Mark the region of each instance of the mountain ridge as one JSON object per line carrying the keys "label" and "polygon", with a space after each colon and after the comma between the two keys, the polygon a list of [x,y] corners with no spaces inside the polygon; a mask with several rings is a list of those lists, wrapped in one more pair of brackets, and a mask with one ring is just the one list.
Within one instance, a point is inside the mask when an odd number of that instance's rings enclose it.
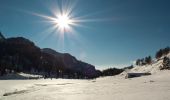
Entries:
{"label": "mountain ridge", "polygon": [[5,74],[6,70],[18,72],[34,73],[38,74],[42,74],[47,77],[63,77],[65,76],[67,78],[94,78],[98,76],[96,71],[95,66],[92,65],[76,59],[77,58],[68,53],[60,53],[50,48],[44,48],[42,49],[37,46],[31,41],[30,40],[23,37],[13,37],[5,39],[5,42],[0,42],[0,47],[2,48],[0,51],[0,75]]}
{"label": "mountain ridge", "polygon": [[0,41],[3,41],[5,38],[0,31]]}

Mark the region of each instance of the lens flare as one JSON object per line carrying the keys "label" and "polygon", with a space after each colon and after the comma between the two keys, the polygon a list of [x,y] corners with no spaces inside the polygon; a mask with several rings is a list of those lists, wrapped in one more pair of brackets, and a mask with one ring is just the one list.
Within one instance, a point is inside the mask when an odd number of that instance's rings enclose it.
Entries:
{"label": "lens flare", "polygon": [[[80,34],[76,34],[79,32],[76,32],[75,28],[77,27],[92,28],[88,26],[85,26],[85,24],[82,25],[82,23],[93,22],[99,21],[101,20],[97,18],[93,19],[93,18],[88,19],[88,17],[92,16],[94,14],[90,14],[82,15],[82,13],[78,13],[77,11],[80,11],[77,8],[75,9],[77,2],[73,2],[72,0],[62,0],[61,2],[53,1],[52,1],[49,6],[47,3],[47,8],[49,12],[48,13],[46,12],[45,14],[32,12],[27,12],[29,13],[36,16],[40,17],[41,23],[42,21],[44,25],[48,25],[48,27],[42,30],[42,34],[43,32],[46,36],[47,37],[50,35],[57,35],[55,36],[59,39],[56,39],[58,44],[57,43],[58,48],[63,48],[64,51],[64,44],[65,37],[70,41],[82,41],[82,36],[81,38]],[[68,42],[71,43],[73,42]]]}
{"label": "lens flare", "polygon": [[73,20],[71,20],[69,16],[65,14],[61,14],[63,15],[58,15],[56,19],[55,18],[55,23],[57,27],[58,27],[61,32],[68,31],[69,31],[71,23],[72,24],[73,24]]}
{"label": "lens flare", "polygon": [[60,15],[56,20],[57,25],[61,28],[64,29],[70,26],[68,25],[71,24],[71,21],[67,15]]}

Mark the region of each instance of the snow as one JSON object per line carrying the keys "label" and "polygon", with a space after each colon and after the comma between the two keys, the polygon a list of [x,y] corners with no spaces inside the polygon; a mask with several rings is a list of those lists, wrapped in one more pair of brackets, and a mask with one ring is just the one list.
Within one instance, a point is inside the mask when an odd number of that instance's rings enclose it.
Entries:
{"label": "snow", "polygon": [[158,72],[159,70],[160,72],[160,67],[162,64],[163,60],[161,58],[161,60],[153,62],[151,65],[137,66],[133,68],[130,72],[139,72],[148,73],[152,73],[153,74]]}
{"label": "snow", "polygon": [[[139,66],[137,66],[120,74],[120,75],[108,77],[104,77],[98,78],[95,80],[90,80],[56,79],[50,79],[28,80],[0,80],[0,100],[170,100],[170,70],[160,70],[159,68],[162,64],[163,60],[162,59],[158,61],[156,59],[151,65]],[[142,72],[148,72],[152,74],[152,75],[128,79],[124,79],[127,72],[137,72],[135,73]],[[30,75],[22,73],[19,74],[26,77],[30,76]],[[170,57],[170,54],[167,56]]]}
{"label": "snow", "polygon": [[21,72],[21,73],[18,74],[24,77],[31,78],[42,78],[42,75],[36,75],[24,73]]}
{"label": "snow", "polygon": [[42,75],[37,75],[29,74],[21,72],[22,73],[10,73],[4,76],[0,77],[0,79],[6,79],[4,80],[9,79],[18,79],[16,80],[25,79],[35,79],[42,78]]}
{"label": "snow", "polygon": [[29,80],[0,80],[0,100],[170,100],[170,77],[170,71],[166,70],[165,71],[161,71],[156,73],[153,75],[129,79],[124,79],[123,77],[117,76],[99,78],[95,80],[80,80],[60,79],[55,79],[51,80],[51,79]]}
{"label": "snow", "polygon": [[[128,73],[149,73],[153,74],[157,73],[161,71],[160,68],[160,66],[162,66],[164,56],[159,59],[160,60],[154,59],[152,63],[152,64],[140,66],[136,66],[130,70],[127,70],[120,74],[120,75],[125,76],[127,72]],[[165,56],[170,58],[170,52],[168,55]]]}

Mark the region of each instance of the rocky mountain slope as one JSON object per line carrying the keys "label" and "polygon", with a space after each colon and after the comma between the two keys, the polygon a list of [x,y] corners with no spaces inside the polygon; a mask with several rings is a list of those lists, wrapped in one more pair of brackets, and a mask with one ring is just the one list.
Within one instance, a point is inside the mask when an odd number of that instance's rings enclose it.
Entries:
{"label": "rocky mountain slope", "polygon": [[25,38],[21,37],[9,38],[5,39],[1,33],[3,41],[0,41],[0,74],[1,76],[7,73],[16,72],[24,72],[34,74],[40,74],[45,76],[46,77],[57,77],[76,78],[93,78],[97,77],[97,73],[95,67],[95,66],[89,64],[78,60],[73,56],[68,53],[62,53],[56,52],[56,51],[49,48],[41,49],[37,46],[31,41]]}

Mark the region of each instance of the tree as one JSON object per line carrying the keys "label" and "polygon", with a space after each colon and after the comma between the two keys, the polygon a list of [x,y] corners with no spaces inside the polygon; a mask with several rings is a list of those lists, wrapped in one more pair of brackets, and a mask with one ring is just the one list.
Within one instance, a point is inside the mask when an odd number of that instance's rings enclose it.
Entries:
{"label": "tree", "polygon": [[156,56],[155,54],[156,59],[160,59],[163,55],[163,50],[161,48],[156,54]]}
{"label": "tree", "polygon": [[140,63],[140,59],[137,59],[136,61],[136,65],[138,65],[139,67]]}
{"label": "tree", "polygon": [[145,57],[145,63],[147,64],[151,64],[152,63],[152,59],[151,56],[147,56],[149,57]]}
{"label": "tree", "polygon": [[135,68],[133,67],[135,66],[131,65],[123,68],[124,70],[129,69]]}
{"label": "tree", "polygon": [[166,55],[169,53],[170,53],[170,47],[167,47],[163,49],[163,54]]}
{"label": "tree", "polygon": [[170,69],[170,59],[168,57],[164,57],[163,60],[163,64],[160,69],[162,70],[165,69]]}
{"label": "tree", "polygon": [[102,71],[102,76],[112,76],[117,75],[123,72],[124,70],[123,69],[113,68],[109,68]]}
{"label": "tree", "polygon": [[141,60],[141,65],[145,65],[146,63],[145,64],[145,59],[143,57]]}

